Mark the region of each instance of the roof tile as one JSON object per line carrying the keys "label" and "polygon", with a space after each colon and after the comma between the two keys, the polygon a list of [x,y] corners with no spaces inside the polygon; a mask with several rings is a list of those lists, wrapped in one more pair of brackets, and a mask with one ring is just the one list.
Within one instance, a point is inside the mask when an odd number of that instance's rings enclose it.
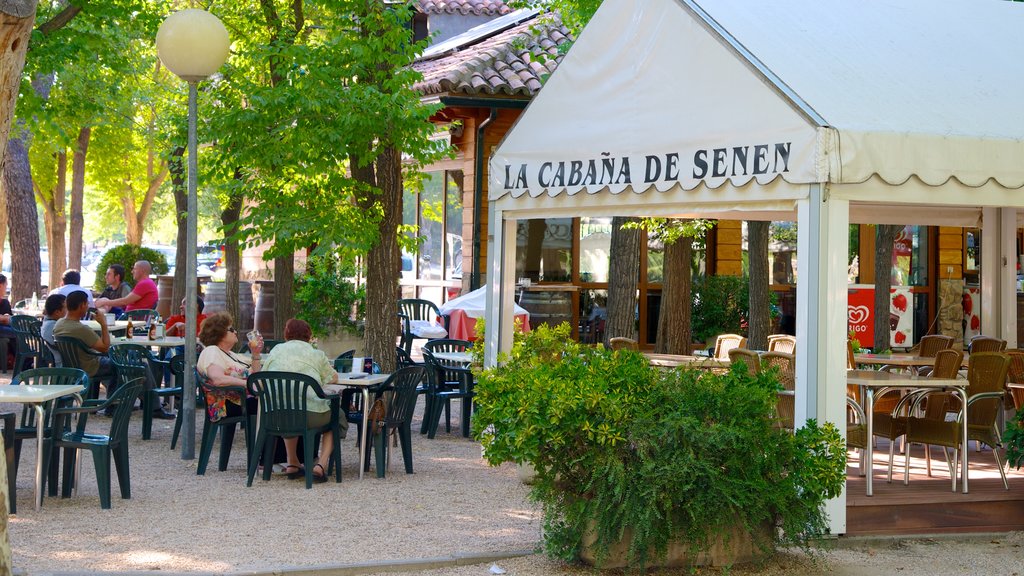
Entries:
{"label": "roof tile", "polygon": [[423,80],[415,84],[414,88],[425,94],[455,93],[469,95],[498,94],[533,98],[542,86],[542,79],[554,71],[562,57],[557,48],[571,39],[569,32],[553,14],[522,23],[460,51],[417,62],[412,67],[423,74]]}
{"label": "roof tile", "polygon": [[419,0],[419,7],[426,14],[437,13],[495,16],[507,14],[513,11],[501,0]]}

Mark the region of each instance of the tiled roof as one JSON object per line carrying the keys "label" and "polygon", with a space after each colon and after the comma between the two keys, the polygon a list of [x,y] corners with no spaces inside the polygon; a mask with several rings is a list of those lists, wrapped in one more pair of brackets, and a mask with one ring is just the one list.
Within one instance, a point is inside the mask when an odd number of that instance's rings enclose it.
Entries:
{"label": "tiled roof", "polygon": [[456,52],[416,62],[412,67],[423,74],[424,79],[413,86],[425,95],[446,93],[472,95],[523,96],[533,98],[542,86],[542,78],[553,72],[562,58],[557,47],[571,39],[569,32],[555,16],[549,14],[540,19],[532,19]]}
{"label": "tiled roof", "polygon": [[419,5],[422,11],[427,14],[436,13],[458,14],[467,15],[483,15],[488,16],[508,14],[512,10],[501,0],[420,0]]}

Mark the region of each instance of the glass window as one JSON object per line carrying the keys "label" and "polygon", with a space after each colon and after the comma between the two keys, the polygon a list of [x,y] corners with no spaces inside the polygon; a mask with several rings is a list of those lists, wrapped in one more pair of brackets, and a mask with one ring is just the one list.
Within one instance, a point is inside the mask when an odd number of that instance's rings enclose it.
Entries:
{"label": "glass window", "polygon": [[461,279],[463,272],[463,206],[462,201],[463,179],[463,172],[459,170],[447,172],[445,227],[446,233],[446,254],[447,258],[445,275],[445,279]]}
{"label": "glass window", "polygon": [[852,223],[849,227],[848,256],[848,282],[851,284],[859,283],[860,279],[859,247],[860,231],[860,225]]}
{"label": "glass window", "polygon": [[981,251],[980,252],[981,235],[979,229],[967,229],[965,235],[965,260],[964,267],[965,271],[976,271],[979,267]]}
{"label": "glass window", "polygon": [[421,241],[418,257],[419,271],[418,277],[422,279],[441,280],[441,268],[443,264],[443,235],[444,181],[441,173],[430,173],[424,178],[419,200],[419,234]]}
{"label": "glass window", "polygon": [[664,280],[664,254],[665,246],[662,240],[653,238],[649,236],[647,248],[647,280],[651,283],[662,283]]}
{"label": "glass window", "polygon": [[927,262],[928,258],[928,245],[927,226],[905,226],[898,234],[894,242],[892,260],[892,286],[927,286],[928,280]]}
{"label": "glass window", "polygon": [[517,255],[516,278],[527,277],[536,282],[544,281],[551,282],[567,282],[571,280],[572,262],[572,218],[525,219],[517,223]]}
{"label": "glass window", "polygon": [[580,221],[580,264],[580,282],[598,282],[603,283],[608,281],[610,247],[612,227],[612,218],[608,217],[594,218],[582,217]]}

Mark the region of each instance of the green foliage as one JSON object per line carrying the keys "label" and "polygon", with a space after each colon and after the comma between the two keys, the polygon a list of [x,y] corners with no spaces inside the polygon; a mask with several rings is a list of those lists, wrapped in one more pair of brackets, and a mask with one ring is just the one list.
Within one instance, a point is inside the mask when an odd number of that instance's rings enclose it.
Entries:
{"label": "green foliage", "polygon": [[298,318],[309,323],[315,336],[325,336],[342,330],[357,333],[360,326],[352,318],[354,309],[356,319],[362,319],[365,313],[365,286],[356,287],[354,280],[358,273],[353,258],[344,258],[337,254],[332,255],[313,257],[308,260],[306,273],[297,279],[295,297]]}
{"label": "green foliage", "polygon": [[746,320],[749,315],[749,281],[746,277],[732,276],[709,275],[695,279],[693,288],[692,332],[694,340],[706,342],[722,333],[745,333]]}
{"label": "green foliage", "polygon": [[105,271],[113,264],[121,264],[125,269],[125,282],[132,283],[131,270],[136,261],[145,260],[152,264],[152,274],[166,274],[169,269],[165,256],[161,252],[145,247],[128,244],[124,244],[110,249],[102,257],[96,268],[97,272],[94,288],[101,291],[106,285],[104,277]]}
{"label": "green foliage", "polygon": [[1012,420],[1007,423],[1006,430],[1003,436],[1003,442],[1006,447],[1006,458],[1008,465],[1013,467],[1019,470],[1024,463],[1024,410],[1018,410]]}
{"label": "green foliage", "polygon": [[[538,475],[530,496],[543,508],[545,548],[549,554],[566,559],[575,558],[584,535],[592,528],[598,552],[620,539],[627,527],[633,532],[628,551],[631,568],[642,568],[653,555],[664,555],[669,539],[682,537],[697,551],[708,548],[710,538],[739,523],[765,548],[778,543],[801,543],[828,530],[823,502],[839,493],[845,483],[846,450],[836,426],[811,421],[794,435],[776,426],[775,405],[780,386],[774,372],[751,375],[741,365],[724,374],[687,370],[664,371],[653,367],[638,353],[583,346],[571,339],[569,325],[551,329],[545,326],[518,337],[512,351],[501,358],[501,365],[479,374],[473,430],[492,466],[508,461],[533,464]],[[781,532],[761,530],[766,525],[781,527]]]}

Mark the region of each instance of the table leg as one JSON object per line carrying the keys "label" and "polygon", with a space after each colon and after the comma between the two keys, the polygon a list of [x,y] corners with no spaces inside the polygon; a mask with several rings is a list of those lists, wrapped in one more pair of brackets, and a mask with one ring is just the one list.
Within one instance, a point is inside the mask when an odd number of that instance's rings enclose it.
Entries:
{"label": "table leg", "polygon": [[36,412],[37,457],[36,468],[35,491],[35,510],[39,511],[41,507],[43,486],[42,485],[43,480],[44,430],[44,410],[42,404],[34,404],[33,407]]}
{"label": "table leg", "polygon": [[873,413],[874,391],[872,387],[867,386],[865,390],[865,414],[866,434],[865,451],[867,463],[866,486],[866,496],[873,496]]}
{"label": "table leg", "polygon": [[961,433],[962,437],[961,464],[962,490],[964,494],[968,494],[968,455],[969,449],[968,433],[967,400],[968,400],[966,388],[962,387],[958,387],[958,391],[961,399],[962,410],[961,415]]}
{"label": "table leg", "polygon": [[370,408],[369,389],[366,387],[362,387],[363,404],[362,417],[362,430],[361,441],[359,447],[360,452],[359,465],[359,479],[362,480],[364,475],[366,452],[366,444],[368,441],[368,417]]}

